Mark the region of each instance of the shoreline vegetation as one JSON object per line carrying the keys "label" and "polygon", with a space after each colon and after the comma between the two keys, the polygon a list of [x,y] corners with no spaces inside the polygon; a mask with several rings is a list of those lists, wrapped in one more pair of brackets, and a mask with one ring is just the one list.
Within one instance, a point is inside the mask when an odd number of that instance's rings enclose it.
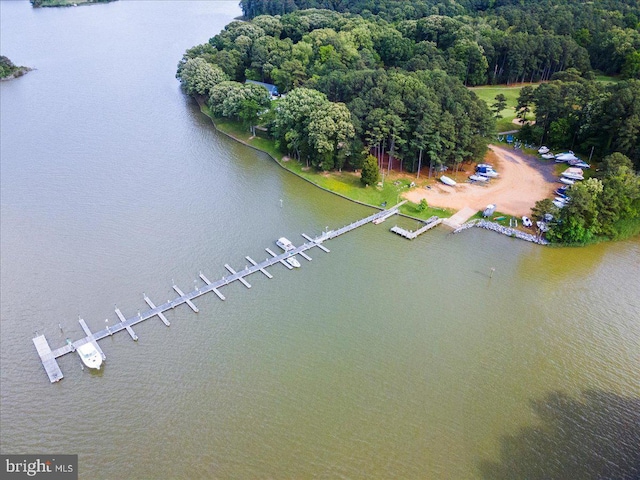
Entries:
{"label": "shoreline vegetation", "polygon": [[118,0],[29,0],[34,8],[61,7],[74,7],[83,5],[87,5],[103,3],[108,3],[113,2]]}
{"label": "shoreline vegetation", "polygon": [[33,69],[29,67],[23,66],[18,66],[14,64],[10,59],[4,56],[0,56],[0,80],[5,81],[14,79],[20,77],[24,75]]}
{"label": "shoreline vegetation", "polygon": [[[314,185],[328,192],[362,205],[383,210],[383,205],[392,206],[403,200],[403,195],[407,190],[412,181],[405,178],[407,176],[392,172],[390,180],[385,180],[382,187],[362,186],[360,182],[360,174],[352,172],[318,172],[312,169],[308,169],[296,160],[289,157],[277,148],[274,140],[253,135],[238,122],[226,118],[214,116],[203,97],[194,97],[202,113],[209,117],[215,127],[218,131],[243,144],[268,155],[281,167]],[[455,210],[428,206],[421,210],[421,205],[408,201],[400,207],[400,215],[416,220],[424,221],[435,215],[441,218],[448,218],[454,214]]]}
{"label": "shoreline vegetation", "polygon": [[[414,11],[411,18],[384,17],[396,9],[369,12],[364,1],[349,12],[316,9],[305,0],[263,2],[244,0],[240,2],[247,21],[233,21],[207,42],[188,49],[178,64],[176,75],[185,93],[199,99],[202,110],[211,117],[218,130],[271,155],[282,167],[326,190],[367,205],[384,207],[410,199],[401,213],[414,218],[450,217],[456,208],[455,223],[464,222],[469,213],[494,203],[514,218],[530,216],[552,243],[579,245],[634,235],[640,222],[640,137],[636,120],[640,112],[640,97],[634,94],[640,87],[640,36],[635,36],[640,9],[628,8],[624,20],[602,23],[598,38],[620,33],[629,36],[629,48],[618,54],[615,65],[604,61],[596,40],[580,37],[603,12],[598,8],[584,12],[558,0],[550,0],[580,20],[570,31],[556,23],[537,24],[537,34],[522,35],[520,13],[535,24],[535,7],[523,5],[479,11],[475,3],[466,3],[452,12]],[[558,193],[563,200],[553,200],[559,173],[534,154],[541,144],[557,153],[570,148],[594,165],[582,181]],[[483,187],[466,184],[478,162],[492,162],[487,151],[497,129],[505,131],[512,150],[493,147],[501,177]],[[459,184],[447,190],[438,182],[443,172]],[[617,12],[625,0],[615,0],[604,10]],[[618,83],[601,81],[597,73],[618,77]],[[435,0],[415,0],[406,4],[425,7]],[[388,8],[396,0],[380,0]]]}

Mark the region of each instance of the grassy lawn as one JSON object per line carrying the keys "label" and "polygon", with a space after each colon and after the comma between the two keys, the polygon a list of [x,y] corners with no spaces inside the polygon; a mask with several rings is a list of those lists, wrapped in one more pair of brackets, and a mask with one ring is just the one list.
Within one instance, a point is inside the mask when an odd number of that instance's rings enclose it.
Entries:
{"label": "grassy lawn", "polygon": [[610,76],[604,75],[596,75],[595,77],[595,81],[607,84],[617,83],[621,81],[619,77]]}
{"label": "grassy lawn", "polygon": [[[497,132],[519,129],[519,126],[512,123],[516,116],[515,108],[520,91],[523,85],[516,86],[496,85],[494,86],[488,86],[474,87],[470,88],[478,97],[485,101],[490,108],[495,101],[496,96],[501,93],[506,97],[507,103],[507,107],[500,112],[503,118],[497,120]],[[533,120],[533,114],[529,113],[529,119]]]}
{"label": "grassy lawn", "polygon": [[[397,178],[385,181],[382,187],[372,186],[363,187],[360,181],[360,175],[353,172],[318,172],[293,159],[287,159],[284,153],[277,149],[274,141],[259,137],[251,137],[249,130],[237,122],[224,118],[214,118],[206,105],[201,105],[201,111],[213,119],[218,130],[246,144],[268,153],[283,167],[295,174],[322,188],[350,199],[372,206],[381,207],[386,201],[386,206],[390,207],[402,201],[401,194],[406,192],[412,180]],[[406,215],[420,219],[427,219],[435,215],[443,218],[451,216],[455,211],[429,207],[420,212],[417,204],[408,202],[400,208],[400,212]]]}

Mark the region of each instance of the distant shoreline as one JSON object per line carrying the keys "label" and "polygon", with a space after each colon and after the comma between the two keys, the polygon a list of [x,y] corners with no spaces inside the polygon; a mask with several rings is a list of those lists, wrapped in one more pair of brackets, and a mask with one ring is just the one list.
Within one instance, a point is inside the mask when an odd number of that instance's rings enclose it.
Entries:
{"label": "distant shoreline", "polygon": [[110,3],[118,0],[31,0],[32,8],[42,8],[65,7],[75,7],[85,5],[89,5],[105,3]]}
{"label": "distant shoreline", "polygon": [[0,81],[7,81],[15,79],[20,77],[33,70],[35,69],[33,68],[32,68],[24,66],[19,66],[21,67],[15,67],[16,69],[10,74],[5,77],[0,77]]}

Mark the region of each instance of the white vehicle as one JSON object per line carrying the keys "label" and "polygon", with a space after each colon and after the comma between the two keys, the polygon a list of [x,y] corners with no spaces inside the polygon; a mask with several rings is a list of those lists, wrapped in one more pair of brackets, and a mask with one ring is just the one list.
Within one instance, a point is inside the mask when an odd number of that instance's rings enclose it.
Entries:
{"label": "white vehicle", "polygon": [[87,342],[76,349],[83,363],[89,368],[96,369],[100,369],[102,362],[102,357],[100,353],[91,342]]}
{"label": "white vehicle", "polygon": [[280,237],[276,242],[276,243],[279,247],[285,251],[295,250],[295,246],[286,238],[284,237]]}
{"label": "white vehicle", "polygon": [[526,217],[528,216],[523,216],[522,219],[522,224],[523,226],[528,228],[532,226],[533,224],[533,223],[530,218]]}
{"label": "white vehicle", "polygon": [[492,216],[497,207],[496,204],[489,204],[485,209],[483,212],[483,216],[486,217]]}
{"label": "white vehicle", "polygon": [[538,153],[541,154],[546,154],[550,152],[549,148],[545,146],[541,146],[538,150]]}
{"label": "white vehicle", "polygon": [[481,164],[476,167],[476,174],[488,177],[493,178],[497,177],[499,174],[493,168],[493,167],[487,164]]}

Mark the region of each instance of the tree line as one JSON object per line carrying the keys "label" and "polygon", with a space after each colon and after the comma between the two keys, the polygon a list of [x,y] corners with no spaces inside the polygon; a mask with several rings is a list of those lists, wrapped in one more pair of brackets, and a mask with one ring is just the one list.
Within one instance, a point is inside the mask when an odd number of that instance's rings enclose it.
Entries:
{"label": "tree line", "polygon": [[547,80],[557,71],[572,67],[584,72],[594,69],[609,75],[622,75],[626,78],[640,78],[640,4],[635,0],[603,0],[596,2],[578,2],[570,0],[463,0],[414,0],[410,2],[399,0],[241,0],[241,6],[246,18],[253,18],[263,14],[284,16],[302,9],[317,8],[362,15],[366,20],[391,24],[419,50],[424,48],[420,43],[425,41],[434,43],[444,61],[461,61],[462,65],[450,65],[448,71],[459,76],[466,75],[466,68],[471,70],[470,76],[462,80],[470,85]]}

